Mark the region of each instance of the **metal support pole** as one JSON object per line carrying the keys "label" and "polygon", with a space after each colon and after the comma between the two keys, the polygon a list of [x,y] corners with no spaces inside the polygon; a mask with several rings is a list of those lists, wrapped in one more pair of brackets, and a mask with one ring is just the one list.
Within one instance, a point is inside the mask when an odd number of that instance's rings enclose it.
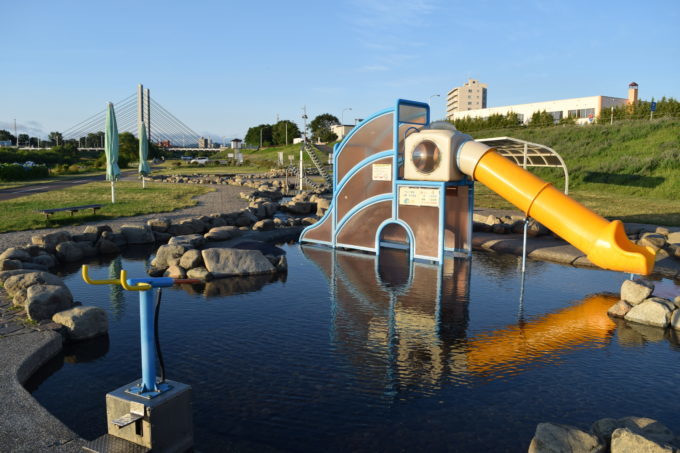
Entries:
{"label": "metal support pole", "polygon": [[142,392],[153,391],[157,391],[156,380],[156,355],[154,347],[154,308],[152,294],[152,290],[140,291],[140,335],[141,351],[142,373]]}
{"label": "metal support pole", "polygon": [[303,152],[301,148],[300,153],[299,173],[299,190],[302,191],[303,189],[303,176],[304,172],[303,165]]}
{"label": "metal support pole", "polygon": [[526,259],[527,251],[526,253],[527,245],[527,239],[528,225],[529,219],[527,216],[524,221],[523,236],[522,260],[521,267],[521,272],[524,273],[526,269]]}
{"label": "metal support pole", "polygon": [[115,194],[114,181],[111,181],[111,199],[112,204],[115,203]]}

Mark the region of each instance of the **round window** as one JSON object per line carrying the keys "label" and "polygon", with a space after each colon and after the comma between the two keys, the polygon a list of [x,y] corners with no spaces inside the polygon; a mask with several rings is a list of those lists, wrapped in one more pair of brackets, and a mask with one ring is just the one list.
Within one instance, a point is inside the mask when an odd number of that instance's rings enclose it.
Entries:
{"label": "round window", "polygon": [[441,154],[439,148],[432,142],[427,140],[418,144],[413,151],[412,156],[412,162],[417,170],[422,173],[430,173],[436,169],[439,166],[441,158]]}

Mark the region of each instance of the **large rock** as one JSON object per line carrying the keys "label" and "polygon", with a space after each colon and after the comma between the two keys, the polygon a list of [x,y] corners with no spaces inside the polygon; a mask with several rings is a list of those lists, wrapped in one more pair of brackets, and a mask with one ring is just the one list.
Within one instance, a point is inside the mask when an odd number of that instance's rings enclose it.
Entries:
{"label": "large rock", "polygon": [[98,248],[94,246],[92,242],[76,242],[75,244],[80,248],[85,258],[97,256],[98,252]]}
{"label": "large rock", "polygon": [[112,228],[108,225],[89,225],[85,227],[84,233],[94,233],[96,236],[95,240],[99,239],[105,231],[106,232],[112,232]]}
{"label": "large rock", "polygon": [[170,265],[164,273],[164,276],[167,277],[179,279],[183,279],[187,277],[186,271],[184,268],[178,265]]}
{"label": "large rock", "polygon": [[654,285],[652,283],[642,280],[625,280],[621,287],[621,299],[632,305],[637,305],[649,297],[650,297],[654,289]]}
{"label": "large rock", "polygon": [[253,224],[259,220],[253,213],[248,210],[245,210],[240,213],[236,219],[235,224],[240,227],[249,226]]}
{"label": "large rock", "polygon": [[32,244],[40,246],[51,253],[54,253],[58,244],[67,241],[71,241],[71,235],[66,231],[57,231],[57,232],[41,235],[32,236],[31,240]]}
{"label": "large rock", "polygon": [[17,274],[11,276],[4,281],[4,287],[7,292],[13,299],[15,305],[23,305],[26,299],[26,294],[29,287],[36,285],[50,285],[65,286],[62,280],[57,276],[47,272],[41,271],[6,271],[9,272],[17,272]]}
{"label": "large rock", "polygon": [[200,250],[192,249],[185,252],[182,256],[179,262],[180,266],[185,269],[191,269],[196,267],[203,266],[203,259]]}
{"label": "large rock", "polygon": [[21,275],[30,273],[34,273],[36,271],[21,269],[17,269],[13,270],[10,270],[0,271],[0,286],[4,285],[7,279],[16,275]]}
{"label": "large rock", "polygon": [[162,232],[164,233],[167,232],[171,224],[170,219],[166,218],[152,218],[147,221],[147,224],[153,232]]}
{"label": "large rock", "polygon": [[676,232],[672,232],[667,235],[667,242],[671,244],[679,244],[680,246],[680,231]]}
{"label": "large rock", "polygon": [[671,313],[671,311],[667,305],[656,300],[656,298],[652,298],[646,300],[638,305],[633,306],[629,312],[624,317],[627,321],[636,322],[641,324],[665,328],[669,325]]}
{"label": "large rock", "polygon": [[5,260],[0,260],[0,271],[5,271],[22,269],[23,267],[22,262],[18,260],[10,259],[3,259]]}
{"label": "large rock", "polygon": [[274,223],[272,219],[264,219],[255,223],[252,228],[255,231],[270,231],[274,229],[275,227]]}
{"label": "large rock", "polygon": [[126,224],[121,227],[121,232],[128,244],[143,244],[156,242],[153,233],[150,228],[146,225],[132,225]]}
{"label": "large rock", "polygon": [[529,453],[547,453],[588,452],[597,453],[605,451],[605,447],[595,435],[583,431],[577,428],[567,425],[548,423],[540,423],[537,427],[528,449]]}
{"label": "large rock", "polygon": [[12,247],[5,250],[0,256],[0,261],[5,260],[16,260],[20,261],[27,262],[31,261],[31,255],[26,251],[24,249]]}
{"label": "large rock", "polygon": [[65,326],[68,338],[72,340],[82,340],[106,334],[108,331],[108,321],[106,311],[98,307],[84,306],[78,306],[65,311],[58,312],[51,318],[54,322]]}
{"label": "large rock", "polygon": [[193,226],[189,223],[190,224],[174,224],[170,225],[167,232],[173,236],[193,234],[194,230]]}
{"label": "large rock", "polygon": [[645,233],[638,242],[638,244],[644,246],[653,248],[654,250],[658,250],[662,248],[666,245],[666,239],[664,235],[656,233]]}
{"label": "large rock", "polygon": [[209,281],[213,279],[212,275],[205,267],[199,266],[201,267],[196,267],[188,270],[187,273],[188,278],[204,280],[205,281]]}
{"label": "large rock", "polygon": [[102,233],[101,238],[104,239],[108,240],[114,243],[117,247],[122,247],[128,244],[124,236],[120,233],[115,233],[107,231],[106,231]]}
{"label": "large rock", "polygon": [[188,249],[189,248],[201,248],[206,244],[206,239],[200,234],[190,234],[188,235],[176,236],[171,238],[168,242],[169,245],[178,245],[183,246]]}
{"label": "large rock", "polygon": [[611,440],[611,453],[673,453],[675,449],[668,445],[662,445],[634,432],[627,428],[618,428],[612,433]]}
{"label": "large rock", "polygon": [[620,318],[623,318],[630,310],[632,306],[624,300],[620,300],[609,309],[607,312],[609,316]]}
{"label": "large rock", "polygon": [[32,262],[36,264],[41,265],[47,268],[51,268],[56,266],[57,262],[55,258],[51,255],[46,254],[44,255],[39,255],[32,258]]}
{"label": "large rock", "polygon": [[47,319],[51,319],[54,314],[61,311],[69,309],[73,306],[73,298],[71,292],[67,287],[58,285],[44,285],[39,284],[28,287],[25,305],[26,312],[29,318],[35,321],[41,321]]}
{"label": "large rock", "polygon": [[77,245],[77,243],[70,241],[66,241],[61,243],[56,246],[56,252],[57,256],[61,261],[66,262],[74,262],[81,261],[85,256],[82,248]]}
{"label": "large rock", "polygon": [[256,250],[245,250],[222,248],[214,248],[201,251],[206,269],[215,277],[219,278],[233,276],[239,276],[275,273],[276,269],[260,251]]}
{"label": "large rock", "polygon": [[97,246],[100,254],[105,255],[112,255],[120,253],[120,248],[113,242],[107,239],[102,238],[98,241]]}
{"label": "large rock", "polygon": [[88,233],[76,234],[72,235],[72,241],[77,242],[88,242],[92,243],[96,241],[98,237],[97,233],[93,232],[86,232]]}
{"label": "large rock", "polygon": [[231,239],[234,236],[236,228],[233,226],[221,226],[219,227],[215,227],[209,230],[204,236],[205,239],[209,241],[223,241]]}
{"label": "large rock", "polygon": [[672,442],[674,439],[674,433],[664,425],[657,421],[649,418],[630,416],[618,419],[606,418],[597,421],[591,426],[591,431],[603,441],[608,446],[611,441],[612,433],[619,428],[625,428],[635,433],[657,442],[664,443]]}
{"label": "large rock", "polygon": [[291,201],[285,205],[286,210],[291,213],[301,215],[305,215],[309,214],[314,210],[316,210],[316,204],[306,201]]}
{"label": "large rock", "polygon": [[187,248],[181,245],[172,245],[169,244],[159,247],[154,258],[151,263],[155,268],[164,269],[172,265],[178,264],[181,258],[187,250]]}

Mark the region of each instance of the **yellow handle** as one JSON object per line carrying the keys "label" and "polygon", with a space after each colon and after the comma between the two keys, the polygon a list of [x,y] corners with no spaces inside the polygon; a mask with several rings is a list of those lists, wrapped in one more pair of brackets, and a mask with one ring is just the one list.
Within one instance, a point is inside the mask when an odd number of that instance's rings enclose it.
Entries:
{"label": "yellow handle", "polygon": [[120,284],[120,281],[117,279],[95,280],[90,279],[88,271],[89,267],[86,265],[82,265],[82,274],[83,280],[87,283],[91,285],[99,285],[116,284]]}
{"label": "yellow handle", "polygon": [[125,270],[121,270],[120,277],[120,281],[115,283],[120,283],[122,287],[126,290],[131,291],[145,291],[151,289],[152,287],[150,284],[142,283],[132,286],[127,283],[126,272]]}

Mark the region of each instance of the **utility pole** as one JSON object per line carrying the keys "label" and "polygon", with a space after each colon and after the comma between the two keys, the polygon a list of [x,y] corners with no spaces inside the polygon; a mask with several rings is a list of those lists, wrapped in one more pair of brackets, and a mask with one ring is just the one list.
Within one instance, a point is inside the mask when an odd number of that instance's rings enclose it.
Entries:
{"label": "utility pole", "polygon": [[613,125],[614,113],[614,108],[612,105],[611,109],[610,124],[611,125]]}
{"label": "utility pole", "polygon": [[263,129],[261,126],[260,131],[260,143],[259,147],[260,149],[262,148],[263,134]]}
{"label": "utility pole", "polygon": [[19,143],[18,136],[17,132],[16,119],[14,119],[14,127],[16,146],[17,150],[19,147]]}

